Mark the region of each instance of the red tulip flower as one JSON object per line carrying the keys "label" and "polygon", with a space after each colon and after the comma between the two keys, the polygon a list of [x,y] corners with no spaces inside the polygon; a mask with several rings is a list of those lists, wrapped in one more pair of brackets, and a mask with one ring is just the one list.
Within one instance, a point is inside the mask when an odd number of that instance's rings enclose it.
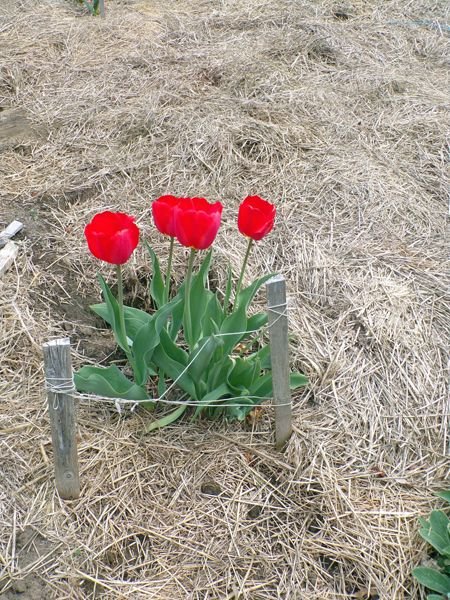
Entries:
{"label": "red tulip flower", "polygon": [[121,265],[127,262],[133,252],[138,244],[139,238],[139,230],[132,217],[120,212],[115,212],[105,211],[94,216],[92,220],[85,228],[84,232],[90,252],[97,258],[106,262],[117,265]]}
{"label": "red tulip flower", "polygon": [[163,234],[172,237],[176,237],[175,226],[175,211],[181,199],[171,195],[164,195],[152,202],[152,213],[156,228]]}
{"label": "red tulip flower", "polygon": [[273,229],[276,214],[276,210],[274,205],[258,196],[249,196],[244,199],[239,208],[238,219],[238,228],[241,233],[255,241],[259,241]]}
{"label": "red tulip flower", "polygon": [[211,246],[217,234],[221,221],[222,209],[222,205],[219,201],[211,205],[205,198],[181,198],[175,210],[175,230],[178,241],[183,245],[196,250],[203,250]]}
{"label": "red tulip flower", "polygon": [[249,238],[246,252],[244,258],[235,294],[235,306],[238,301],[243,281],[244,274],[252,246],[254,241],[259,241],[273,229],[276,214],[276,210],[274,205],[258,196],[247,196],[240,205],[238,215],[238,228],[241,233]]}

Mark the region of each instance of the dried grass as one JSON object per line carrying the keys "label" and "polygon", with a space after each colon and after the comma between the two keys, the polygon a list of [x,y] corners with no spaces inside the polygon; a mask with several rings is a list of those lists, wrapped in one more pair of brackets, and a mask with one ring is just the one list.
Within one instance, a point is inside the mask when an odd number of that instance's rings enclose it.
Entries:
{"label": "dried grass", "polygon": [[[9,1],[0,8],[0,106],[23,108],[38,133],[4,146],[0,168],[1,221],[19,218],[27,224],[18,266],[0,281],[0,442],[2,451],[0,501],[0,598],[12,599],[15,582],[24,580],[29,598],[275,599],[421,598],[409,572],[425,555],[417,534],[417,518],[436,504],[431,492],[448,486],[446,360],[449,319],[444,247],[446,205],[445,152],[448,49],[443,2],[353,2],[350,7],[328,2],[249,1],[107,2],[107,20],[89,18],[72,2]],[[43,387],[41,344],[51,336],[69,332],[76,342],[75,364],[106,358],[115,348],[85,307],[96,297],[95,266],[83,246],[82,227],[98,208],[114,207],[139,215],[144,234],[159,251],[166,247],[149,224],[149,200],[166,191],[224,200],[227,209],[216,256],[217,285],[223,285],[223,267],[229,259],[237,271],[245,248],[232,223],[241,196],[256,192],[278,203],[277,230],[255,250],[248,278],[267,270],[281,271],[289,278],[293,365],[309,374],[312,387],[294,400],[295,433],[284,455],[273,451],[271,410],[248,430],[235,425],[181,424],[143,439],[141,413],[119,417],[110,406],[81,404],[79,449],[83,489],[80,501],[62,502],[53,489],[50,439]],[[142,250],[129,270],[129,296],[143,299],[142,280],[149,268]],[[184,273],[185,257],[178,252],[177,277]]]}

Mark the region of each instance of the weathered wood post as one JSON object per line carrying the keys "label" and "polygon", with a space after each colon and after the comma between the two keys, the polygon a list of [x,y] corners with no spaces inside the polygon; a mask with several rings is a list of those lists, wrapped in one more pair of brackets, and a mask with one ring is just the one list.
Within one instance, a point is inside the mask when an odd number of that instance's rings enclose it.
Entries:
{"label": "weathered wood post", "polygon": [[288,325],[285,278],[277,274],[266,283],[267,303],[271,362],[272,368],[273,394],[275,413],[275,436],[277,449],[281,449],[289,438],[292,432],[292,411],[289,381],[289,356]]}
{"label": "weathered wood post", "polygon": [[74,399],[72,395],[73,389],[73,379],[69,338],[60,338],[43,344],[44,361],[48,401],[48,408],[51,425],[56,487],[61,497],[65,499],[74,499],[80,496],[80,487],[76,435],[76,408]]}

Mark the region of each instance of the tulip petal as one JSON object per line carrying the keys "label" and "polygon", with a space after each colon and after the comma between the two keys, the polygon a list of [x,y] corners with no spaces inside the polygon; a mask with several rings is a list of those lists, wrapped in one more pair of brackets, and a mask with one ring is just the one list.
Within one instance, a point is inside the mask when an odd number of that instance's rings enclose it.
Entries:
{"label": "tulip petal", "polygon": [[134,222],[134,218],[123,213],[106,211],[94,216],[90,223],[85,227],[85,235],[89,249],[94,256],[99,259],[112,264],[124,264],[130,257],[139,242],[139,230]]}
{"label": "tulip petal", "polygon": [[220,202],[211,204],[202,198],[189,198],[181,201],[177,208],[176,217],[176,236],[178,240],[182,245],[200,250],[208,248],[213,242],[217,234],[221,222],[222,206]]}
{"label": "tulip petal", "polygon": [[165,235],[169,235],[171,237],[175,237],[175,210],[181,199],[171,195],[166,195],[160,197],[152,203],[152,213],[155,225],[160,232]]}
{"label": "tulip petal", "polygon": [[248,196],[241,204],[239,208],[238,219],[238,228],[240,232],[256,241],[260,240],[272,230],[274,225],[276,210],[274,205],[257,196]]}

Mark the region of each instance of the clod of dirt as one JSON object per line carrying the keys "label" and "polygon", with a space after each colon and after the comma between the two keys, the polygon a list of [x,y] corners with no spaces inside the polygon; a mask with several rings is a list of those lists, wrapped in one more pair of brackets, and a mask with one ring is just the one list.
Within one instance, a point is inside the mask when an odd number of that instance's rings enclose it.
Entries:
{"label": "clod of dirt", "polygon": [[28,575],[25,579],[19,580],[12,583],[11,588],[0,596],[0,600],[43,600],[44,598],[48,598],[48,593],[42,580],[38,576]]}
{"label": "clod of dirt", "polygon": [[337,8],[333,13],[333,15],[336,19],[341,20],[347,20],[351,18],[352,16],[351,12],[348,8],[342,7],[341,8]]}
{"label": "clod of dirt", "polygon": [[206,495],[211,495],[216,496],[220,494],[221,494],[222,490],[219,485],[214,482],[206,482],[201,485],[201,493],[205,494]]}
{"label": "clod of dirt", "polygon": [[316,39],[310,46],[307,55],[310,60],[322,61],[327,63],[334,66],[337,62],[337,55],[335,51],[325,40],[321,39]]}
{"label": "clod of dirt", "polygon": [[24,580],[17,580],[12,586],[12,591],[13,591],[18,594],[22,594],[26,591],[27,587],[27,586]]}
{"label": "clod of dirt", "polygon": [[257,519],[260,515],[262,511],[262,507],[257,505],[255,505],[248,511],[247,516],[250,519]]}

